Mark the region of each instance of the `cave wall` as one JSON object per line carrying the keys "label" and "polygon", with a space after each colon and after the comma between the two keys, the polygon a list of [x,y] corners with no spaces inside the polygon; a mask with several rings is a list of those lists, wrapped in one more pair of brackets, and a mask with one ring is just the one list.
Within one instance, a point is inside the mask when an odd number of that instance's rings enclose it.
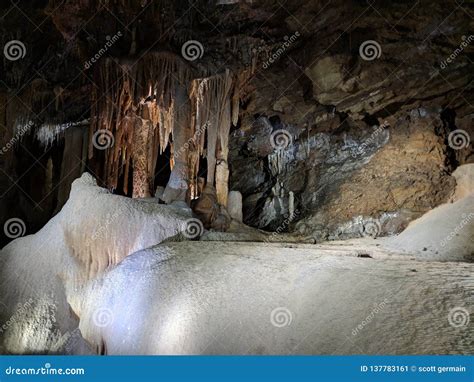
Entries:
{"label": "cave wall", "polygon": [[[198,41],[204,50],[188,63],[198,76],[210,76],[230,70],[239,80],[239,90],[234,97],[240,111],[230,129],[228,167],[230,171],[229,189],[243,194],[243,218],[246,223],[263,229],[295,231],[316,238],[341,238],[360,235],[368,221],[377,220],[382,235],[397,232],[411,220],[449,198],[454,186],[452,172],[459,164],[474,162],[472,143],[454,148],[448,137],[454,131],[462,129],[473,142],[472,74],[472,3],[458,4],[454,1],[433,1],[414,4],[373,1],[293,1],[281,4],[265,0],[226,3],[210,1],[67,1],[45,0],[21,4],[2,4],[0,26],[3,30],[2,43],[16,38],[26,45],[26,55],[18,61],[0,60],[0,121],[2,148],[14,138],[15,144],[0,157],[1,222],[13,217],[25,221],[25,233],[35,232],[62,206],[68,194],[71,181],[85,171],[91,172],[103,186],[108,184],[105,170],[106,152],[96,152],[92,158],[84,155],[91,147],[90,120],[93,115],[91,96],[97,90],[96,73],[107,59],[128,66],[149,52],[167,52],[182,56],[184,43],[191,40]],[[121,193],[125,182],[134,182],[126,177],[118,180],[116,192]],[[18,136],[18,125],[29,128]],[[132,188],[124,194],[132,196]],[[2,244],[10,239],[2,236]]]}
{"label": "cave wall", "polygon": [[[446,66],[446,58],[462,43],[470,39],[469,29],[472,22],[465,17],[464,10],[447,3],[435,2],[429,8],[415,6],[403,15],[404,4],[374,2],[369,8],[358,2],[336,2],[327,7],[319,2],[306,2],[301,7],[296,6],[285,21],[289,31],[280,44],[284,50],[282,54],[276,49],[273,61],[264,63],[250,83],[240,128],[231,134],[231,188],[242,192],[244,199],[244,222],[270,231],[284,229],[311,236],[317,240],[343,238],[363,235],[366,224],[375,221],[377,234],[394,234],[404,228],[408,222],[434,207],[448,200],[456,183],[450,174],[460,164],[473,162],[472,138],[474,133],[472,99],[472,47],[467,43],[453,62]],[[458,145],[447,137],[460,129],[465,134]],[[283,149],[274,145],[279,136],[284,142]],[[367,41],[371,41],[371,51],[361,49]],[[294,198],[295,207],[290,211],[290,200]]]}

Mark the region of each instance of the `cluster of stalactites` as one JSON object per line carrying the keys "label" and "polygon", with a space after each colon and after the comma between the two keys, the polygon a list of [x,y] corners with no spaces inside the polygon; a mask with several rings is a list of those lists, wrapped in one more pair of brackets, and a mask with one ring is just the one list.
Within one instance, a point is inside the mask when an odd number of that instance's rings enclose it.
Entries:
{"label": "cluster of stalactites", "polygon": [[[107,149],[105,161],[105,174],[107,186],[111,188],[117,188],[119,177],[124,174],[124,191],[128,193],[128,177],[131,165],[134,169],[134,178],[142,178],[145,171],[147,177],[152,176],[158,153],[166,148],[173,133],[175,124],[180,125],[180,107],[186,106],[177,104],[177,94],[188,86],[191,80],[191,70],[179,57],[166,53],[152,53],[144,56],[137,61],[106,59],[98,70],[96,83],[98,87],[93,90],[91,131],[93,141],[105,133],[97,134],[98,131],[104,131],[113,136],[114,146]],[[90,145],[89,157],[92,157],[95,145]],[[142,190],[138,196],[146,196],[148,190]],[[135,168],[140,172],[135,175]]]}
{"label": "cluster of stalactites", "polygon": [[[199,187],[200,183],[196,176],[199,170],[199,157],[205,155],[207,159],[207,178],[205,184],[216,189],[218,203],[223,206],[227,206],[229,170],[228,166],[229,136],[231,125],[237,126],[239,115],[240,89],[250,76],[251,71],[242,71],[234,75],[229,69],[223,73],[203,78],[198,78],[192,81],[190,95],[192,106],[192,118],[191,122],[193,137],[200,137],[192,140],[197,141],[196,150],[189,155],[190,185],[191,194],[195,197],[202,191]],[[204,151],[204,131],[207,135],[206,146]]]}
{"label": "cluster of stalactites", "polygon": [[[164,194],[165,201],[189,200],[198,196],[202,192],[203,182],[198,178],[200,157],[207,156],[207,184],[216,188],[219,203],[225,206],[227,201],[229,171],[227,162],[229,133],[231,124],[237,125],[239,113],[239,84],[245,76],[232,74],[229,70],[209,77],[192,79],[191,69],[181,58],[169,53],[151,53],[136,62],[105,60],[98,73],[97,86],[93,95],[91,137],[98,137],[97,132],[105,130],[114,137],[114,146],[107,149],[105,161],[106,184],[110,188],[117,188],[120,176],[124,177],[124,192],[128,194],[128,176],[133,166],[133,197],[151,196],[157,158],[170,144],[172,173]],[[95,149],[92,143],[89,153],[91,157]]]}

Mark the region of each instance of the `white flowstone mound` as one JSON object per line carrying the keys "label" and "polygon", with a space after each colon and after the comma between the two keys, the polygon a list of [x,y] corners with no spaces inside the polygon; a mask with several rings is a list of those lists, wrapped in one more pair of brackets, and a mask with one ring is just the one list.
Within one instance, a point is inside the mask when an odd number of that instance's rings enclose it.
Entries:
{"label": "white flowstone mound", "polygon": [[474,193],[474,163],[470,164],[467,164],[460,166],[453,172],[452,176],[454,176],[457,184],[453,199],[455,201],[462,199],[470,194]]}
{"label": "white flowstone mound", "polygon": [[329,254],[318,246],[257,243],[201,242],[166,243],[132,255],[84,291],[84,300],[80,307],[74,307],[81,315],[80,327],[85,339],[106,354],[449,354],[473,354],[474,325],[469,324],[469,312],[474,302],[474,265],[465,263],[418,262],[400,257],[391,259],[359,258],[355,255]]}
{"label": "white flowstone mound", "polygon": [[470,194],[452,203],[442,205],[430,211],[418,219],[410,223],[404,231],[396,236],[381,240],[383,247],[393,251],[406,253],[414,256],[419,260],[444,261],[461,261],[474,262],[474,193]]}
{"label": "white flowstone mound", "polygon": [[[0,257],[0,300],[2,308],[0,312],[0,328],[6,323],[7,328],[0,332],[0,352],[22,353],[51,351],[58,342],[72,333],[77,325],[77,318],[69,306],[78,288],[134,252],[157,244],[185,230],[187,221],[191,216],[191,211],[176,207],[162,205],[148,200],[132,199],[115,195],[98,186],[91,175],[85,174],[73,183],[69,200],[60,212],[54,217],[36,234],[16,239],[1,250]],[[19,309],[31,299],[32,301],[24,312]]]}

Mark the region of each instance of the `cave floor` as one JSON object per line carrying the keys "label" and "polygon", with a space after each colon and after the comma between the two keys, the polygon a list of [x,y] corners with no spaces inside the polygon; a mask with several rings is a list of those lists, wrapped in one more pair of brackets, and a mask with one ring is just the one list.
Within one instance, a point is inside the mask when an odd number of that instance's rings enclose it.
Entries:
{"label": "cave floor", "polygon": [[[126,327],[128,331],[103,333],[110,354],[127,354],[132,349],[137,353],[170,354],[425,354],[470,353],[474,350],[473,327],[465,324],[470,318],[461,316],[474,300],[474,263],[421,261],[409,256],[383,251],[372,238],[347,242],[333,242],[316,245],[285,243],[229,242],[169,242],[132,255],[105,276],[104,285],[111,285],[110,289],[100,291],[103,300],[104,293],[110,303],[106,308],[121,319],[115,329]],[[147,306],[147,325],[135,328],[124,311],[144,310],[142,305]]]}

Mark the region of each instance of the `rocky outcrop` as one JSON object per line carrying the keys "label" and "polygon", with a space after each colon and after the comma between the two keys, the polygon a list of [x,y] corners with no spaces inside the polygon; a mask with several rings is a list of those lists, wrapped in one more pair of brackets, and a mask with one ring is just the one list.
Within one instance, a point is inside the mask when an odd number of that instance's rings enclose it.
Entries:
{"label": "rocky outcrop", "polygon": [[[314,1],[291,9],[293,15],[285,20],[292,31],[299,31],[299,36],[276,61],[262,66],[260,72],[247,86],[248,97],[240,129],[231,136],[231,187],[243,193],[244,221],[248,224],[269,230],[281,228],[314,236],[316,240],[344,238],[366,234],[366,227],[376,221],[376,235],[390,235],[401,231],[408,222],[434,207],[447,201],[454,189],[455,181],[451,174],[457,165],[474,161],[472,145],[474,113],[466,95],[472,93],[472,77],[469,65],[471,35],[461,8],[445,14],[445,4],[436,4],[432,10],[416,6],[402,18],[400,6],[393,4],[383,7],[378,4],[367,7],[358,3],[333,2],[328,10]],[[294,193],[297,216],[288,226],[284,222],[289,213],[289,192]],[[281,148],[270,145],[277,135],[284,136],[288,144]],[[457,58],[446,65],[445,59],[454,52]],[[432,21],[439,18],[445,20],[438,26]],[[375,28],[384,18],[386,27]]]}

